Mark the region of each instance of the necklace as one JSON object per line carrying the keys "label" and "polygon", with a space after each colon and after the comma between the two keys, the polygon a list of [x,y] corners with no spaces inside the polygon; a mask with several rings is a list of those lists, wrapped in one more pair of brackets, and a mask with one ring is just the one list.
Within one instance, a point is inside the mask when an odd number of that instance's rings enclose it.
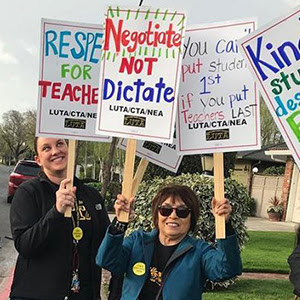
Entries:
{"label": "necklace", "polygon": [[72,275],[71,290],[75,293],[79,293],[80,289],[79,272],[79,258],[77,246],[79,241],[81,240],[83,236],[83,232],[79,225],[80,216],[79,215],[79,206],[77,202],[77,199],[75,199],[75,205],[76,219],[76,223],[73,214],[72,215],[73,230],[72,232],[74,247],[73,258],[72,271]]}
{"label": "necklace", "polygon": [[74,240],[78,242],[78,241],[82,239],[83,235],[83,232],[79,225],[79,220],[80,218],[79,213],[79,209],[77,201],[77,198],[75,201],[76,223],[75,222],[73,214],[72,215],[73,230],[72,233]]}

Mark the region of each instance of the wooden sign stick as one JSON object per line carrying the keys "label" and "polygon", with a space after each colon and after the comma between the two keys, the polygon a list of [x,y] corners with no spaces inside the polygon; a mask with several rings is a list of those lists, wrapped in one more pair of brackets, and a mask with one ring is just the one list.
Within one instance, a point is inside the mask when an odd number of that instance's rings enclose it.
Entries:
{"label": "wooden sign stick", "polygon": [[[214,158],[213,156],[214,162],[214,196],[217,201],[218,202],[224,199],[224,168],[223,157],[223,153],[214,153]],[[215,216],[215,224],[216,238],[219,239],[224,239],[226,238],[225,225],[225,216]]]}
{"label": "wooden sign stick", "polygon": [[137,169],[133,180],[132,189],[132,197],[135,197],[136,194],[141,181],[142,181],[142,179],[149,163],[148,159],[142,158]]}
{"label": "wooden sign stick", "polygon": [[[75,162],[76,143],[76,140],[69,140],[68,149],[68,153],[67,172],[67,178],[72,180],[67,184],[67,189],[72,189],[73,185],[74,172]],[[71,217],[72,215],[72,209],[69,207],[68,207],[64,215],[66,217]]]}
{"label": "wooden sign stick", "polygon": [[[134,139],[128,139],[127,143],[126,154],[125,160],[123,181],[122,188],[122,194],[125,198],[129,200],[132,196],[133,175],[134,169],[135,156],[136,148],[136,140]],[[122,211],[119,217],[119,221],[124,222],[128,222],[129,218],[129,213],[124,212]]]}

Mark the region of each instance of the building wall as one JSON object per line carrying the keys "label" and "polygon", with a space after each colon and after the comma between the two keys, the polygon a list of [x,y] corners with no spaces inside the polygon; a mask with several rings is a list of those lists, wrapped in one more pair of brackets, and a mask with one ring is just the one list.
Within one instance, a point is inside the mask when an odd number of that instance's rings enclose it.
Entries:
{"label": "building wall", "polygon": [[235,163],[234,170],[232,176],[232,178],[243,184],[247,189],[248,191],[250,179],[251,166],[251,162],[236,161]]}
{"label": "building wall", "polygon": [[300,175],[299,170],[296,164],[295,164],[293,169],[293,173],[292,178],[290,190],[288,201],[288,204],[286,217],[286,221],[288,221],[300,223]]}
{"label": "building wall", "polygon": [[267,213],[267,209],[270,204],[269,202],[271,198],[275,197],[275,196],[281,199],[282,193],[282,189],[284,176],[276,176],[260,175],[254,174],[252,180],[252,186],[250,195],[255,199],[256,205],[256,216],[261,217],[267,218],[268,217]]}

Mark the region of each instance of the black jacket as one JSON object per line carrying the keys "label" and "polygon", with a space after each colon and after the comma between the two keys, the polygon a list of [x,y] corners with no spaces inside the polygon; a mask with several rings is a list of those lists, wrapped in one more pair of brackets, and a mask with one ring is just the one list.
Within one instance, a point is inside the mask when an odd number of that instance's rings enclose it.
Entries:
{"label": "black jacket", "polygon": [[[56,210],[55,205],[56,199],[55,190],[58,188],[48,180],[46,176],[42,176],[28,181],[21,185],[16,192],[11,206],[10,215],[11,228],[15,246],[19,254],[17,261],[10,297],[16,297],[33,298],[49,300],[59,300],[66,299],[70,292],[71,273],[72,265],[72,231],[73,227],[71,218],[66,218]],[[101,270],[95,263],[95,258],[99,246],[104,236],[109,223],[109,219],[104,206],[104,202],[99,193],[93,188],[84,185],[75,177],[74,184],[77,188],[76,194],[77,198],[82,200],[91,217],[93,230],[92,235],[92,245],[90,251],[92,275],[91,276],[94,289],[94,299],[99,298]]]}
{"label": "black jacket", "polygon": [[297,246],[289,257],[288,260],[288,262],[290,266],[290,273],[289,278],[294,287],[294,294],[298,296],[300,296],[300,244],[297,245]]}

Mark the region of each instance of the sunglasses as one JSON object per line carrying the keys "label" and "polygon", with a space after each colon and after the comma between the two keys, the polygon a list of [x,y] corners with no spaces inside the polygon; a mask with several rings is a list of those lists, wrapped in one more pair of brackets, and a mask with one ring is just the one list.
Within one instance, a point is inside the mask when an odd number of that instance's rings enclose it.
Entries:
{"label": "sunglasses", "polygon": [[190,213],[191,209],[190,209],[186,207],[173,207],[163,206],[159,206],[158,208],[159,212],[162,216],[167,217],[171,215],[174,209],[176,211],[176,215],[180,218],[187,218]]}

